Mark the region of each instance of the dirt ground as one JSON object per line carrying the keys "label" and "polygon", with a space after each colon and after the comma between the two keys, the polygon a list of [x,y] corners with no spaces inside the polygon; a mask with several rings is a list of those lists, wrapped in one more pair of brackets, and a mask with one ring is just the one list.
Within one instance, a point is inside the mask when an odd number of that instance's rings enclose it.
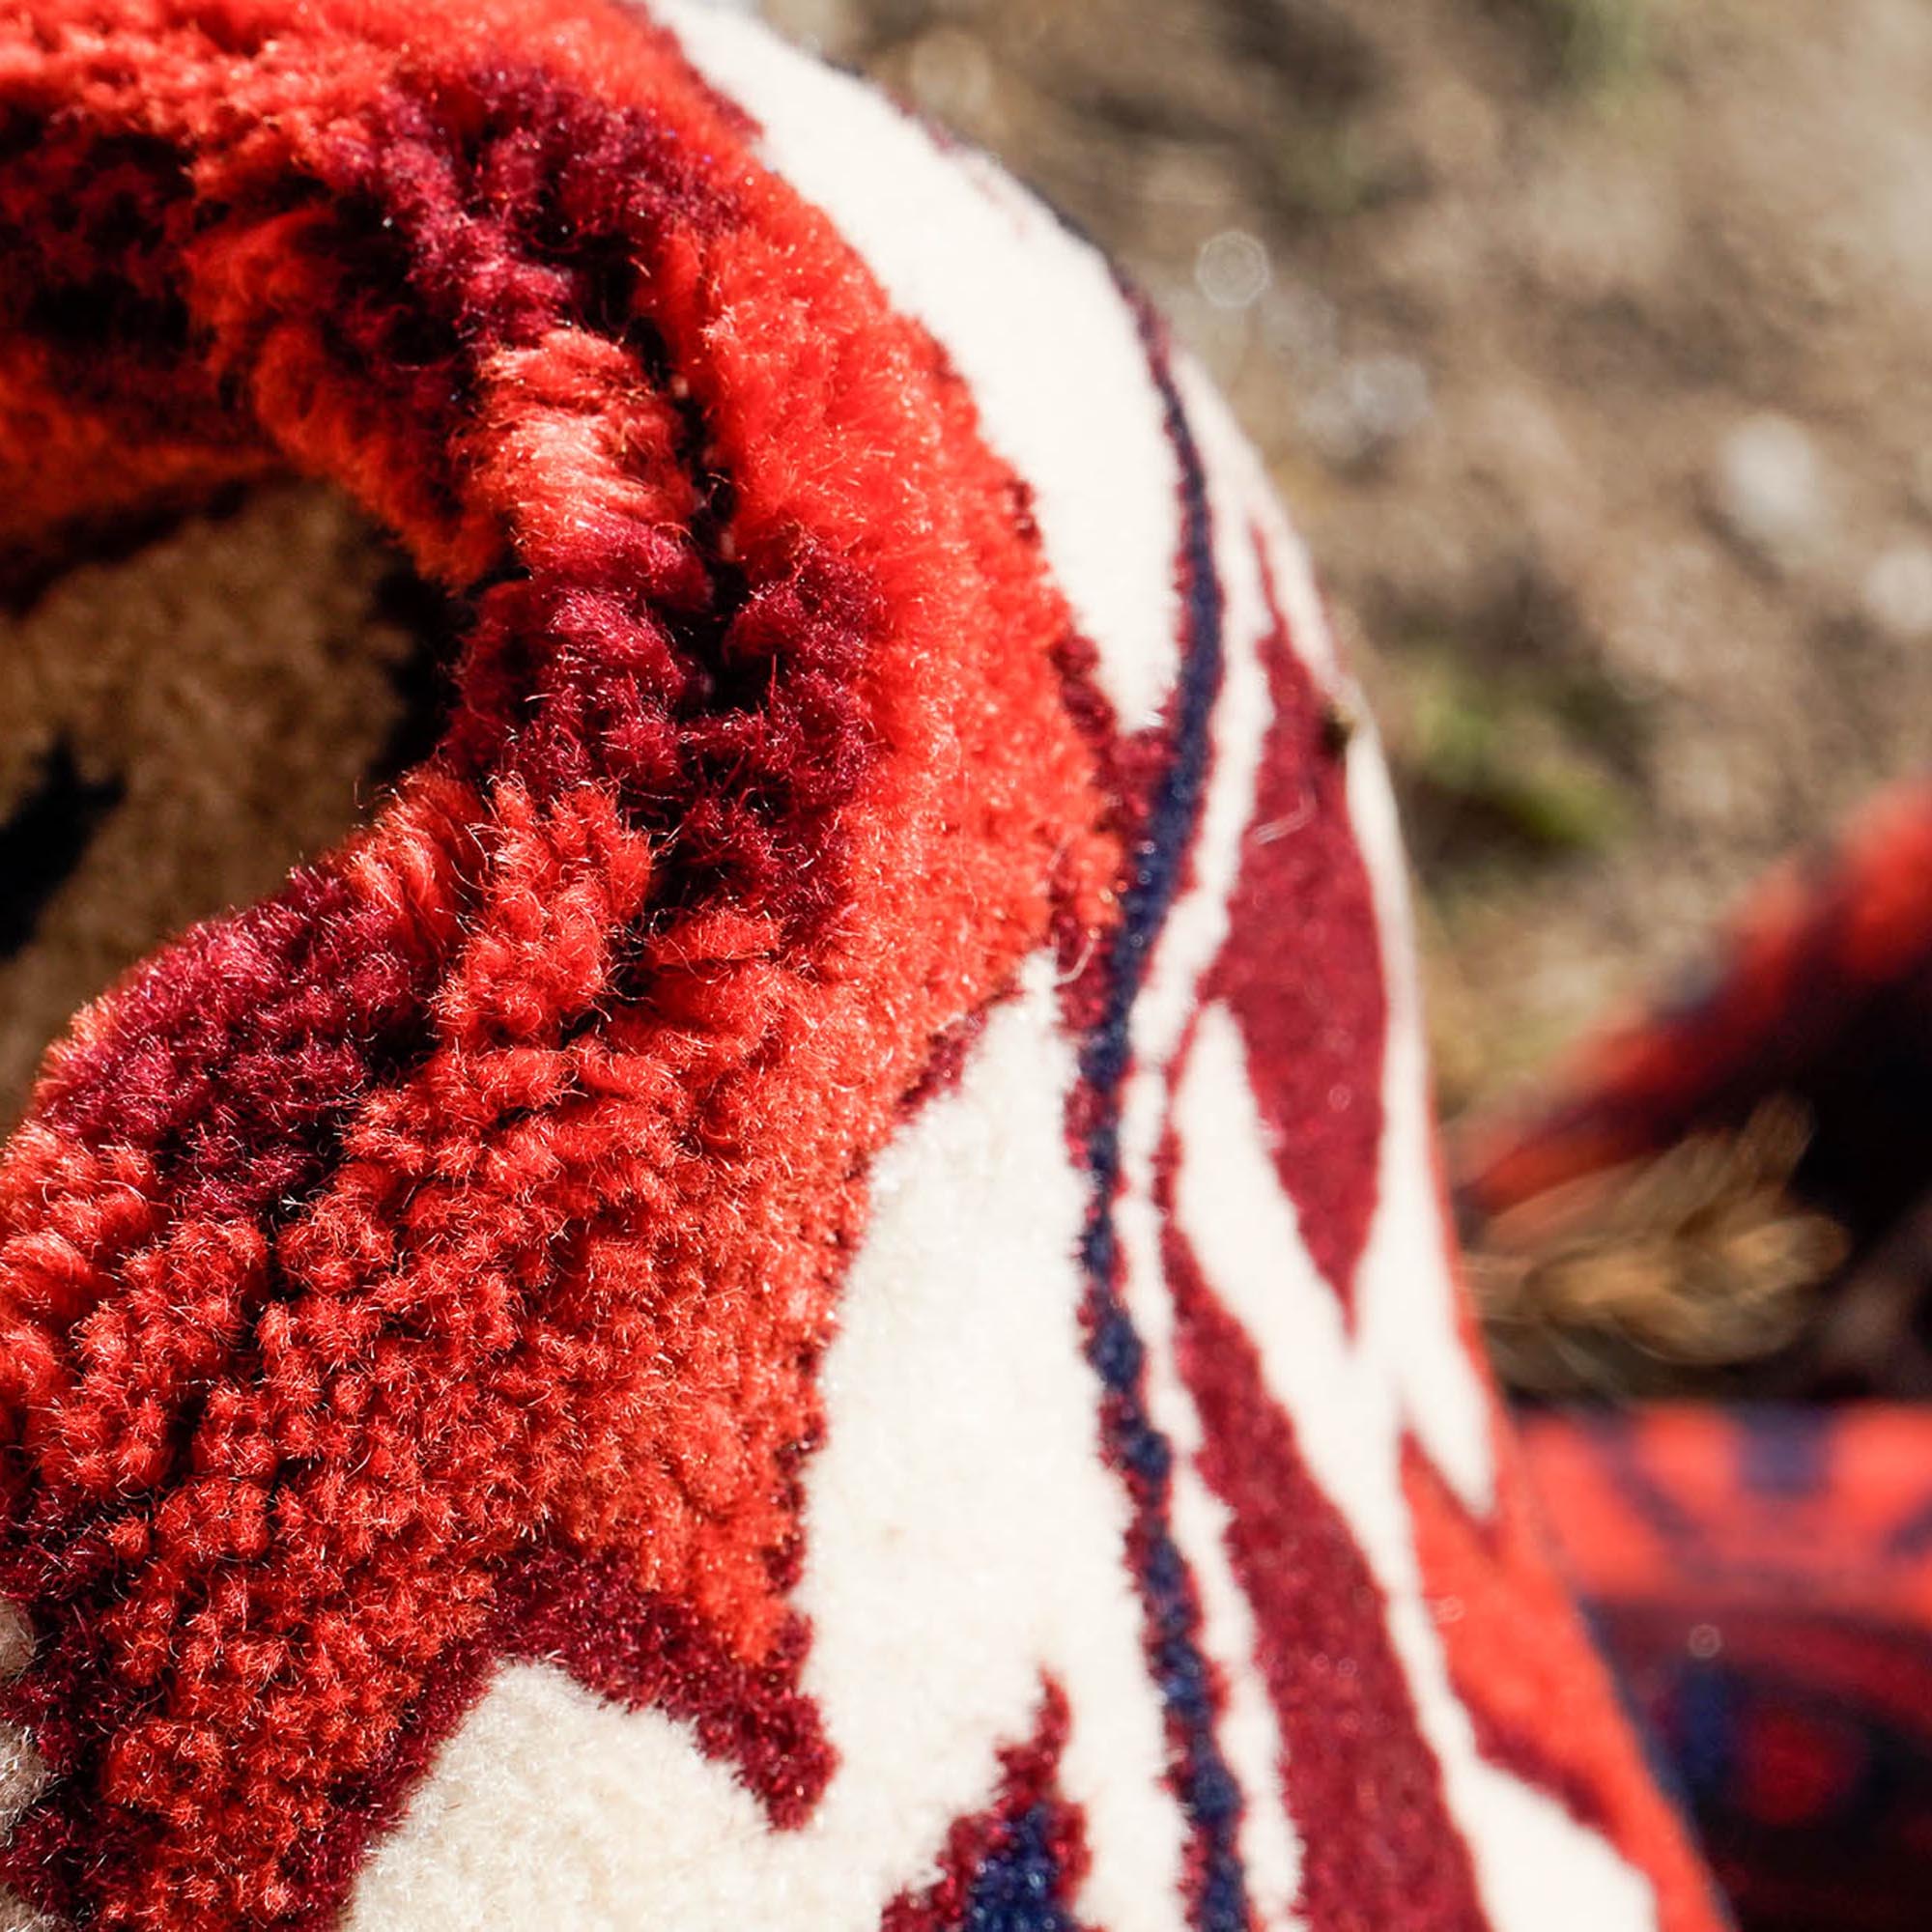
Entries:
{"label": "dirt ground", "polygon": [[768,0],[768,16],[994,151],[1130,265],[1226,385],[1310,538],[1391,743],[1423,885],[1443,1098],[1452,1113],[1534,1070],[1607,1004],[1695,959],[1711,922],[1771,858],[1825,830],[1877,784],[1917,767],[1932,696],[1932,7],[1908,0]]}

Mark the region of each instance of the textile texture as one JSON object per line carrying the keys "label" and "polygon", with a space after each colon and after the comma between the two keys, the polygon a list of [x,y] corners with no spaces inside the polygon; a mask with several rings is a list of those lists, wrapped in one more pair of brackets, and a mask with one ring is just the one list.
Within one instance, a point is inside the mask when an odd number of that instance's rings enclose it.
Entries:
{"label": "textile texture", "polygon": [[1746,1932],[1907,1932],[1922,1923],[1932,1805],[1932,1432],[1920,1407],[1873,1405],[1835,1409],[1771,1406],[1732,1411],[1685,1405],[1610,1415],[1544,1413],[1523,1426],[1528,1466],[1605,1642],[1695,1812],[1701,1837]]}
{"label": "textile texture", "polygon": [[23,0],[0,18],[0,541],[21,584],[149,520],[293,475],[333,486],[449,598],[457,644],[440,730],[330,853],[136,965],[52,1048],[0,1165],[0,1802],[12,1819],[0,1864],[16,1920],[122,1928],[640,1926],[1244,1932],[1702,1932],[1719,1919],[1532,1528],[1524,1485],[1471,1344],[1432,1139],[1399,848],[1384,778],[1295,543],[1221,406],[1103,262],[994,170],[726,14],[580,0]]}

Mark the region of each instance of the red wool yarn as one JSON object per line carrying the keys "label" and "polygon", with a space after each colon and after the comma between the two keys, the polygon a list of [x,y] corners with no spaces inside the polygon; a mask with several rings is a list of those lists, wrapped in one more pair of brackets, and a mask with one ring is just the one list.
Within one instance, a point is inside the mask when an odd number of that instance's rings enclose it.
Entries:
{"label": "red wool yarn", "polygon": [[[0,1584],[25,1630],[0,1705],[44,1774],[0,1850],[0,1878],[37,1911],[102,1928],[834,1922],[998,1931],[1548,1926],[1547,1899],[1589,1895],[1588,1932],[1714,1925],[1700,1878],[1528,1533],[1462,1316],[1431,1161],[1395,855],[1371,738],[1336,728],[1349,700],[1296,551],[1211,398],[1095,257],[989,171],[733,22],[590,0],[22,0],[0,29],[0,544],[52,555],[145,512],[290,470],[330,481],[388,526],[467,616],[442,738],[339,850],[140,965],[56,1045],[0,1167]],[[945,182],[932,222],[885,214]]]}

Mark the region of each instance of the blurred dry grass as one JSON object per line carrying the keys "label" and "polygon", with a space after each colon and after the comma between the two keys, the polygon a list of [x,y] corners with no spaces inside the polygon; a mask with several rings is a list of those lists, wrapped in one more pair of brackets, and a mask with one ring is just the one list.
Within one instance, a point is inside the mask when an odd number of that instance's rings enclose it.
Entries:
{"label": "blurred dry grass", "polygon": [[1541,1393],[1637,1396],[1759,1384],[1760,1364],[1801,1387],[1817,1366],[1791,1353],[1818,1320],[1815,1292],[1847,1258],[1848,1241],[1836,1224],[1796,1202],[1790,1188],[1810,1129],[1803,1111],[1788,1102],[1772,1102],[1735,1133],[1693,1135],[1657,1158],[1573,1182],[1495,1217],[1467,1260],[1470,1284],[1497,1371],[1511,1388]]}

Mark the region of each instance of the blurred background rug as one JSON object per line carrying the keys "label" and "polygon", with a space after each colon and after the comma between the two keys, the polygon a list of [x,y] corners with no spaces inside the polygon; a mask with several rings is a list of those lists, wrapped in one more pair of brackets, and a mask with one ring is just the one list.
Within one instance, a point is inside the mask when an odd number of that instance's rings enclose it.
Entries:
{"label": "blurred background rug", "polygon": [[1926,1875],[1932,1867],[1932,1421],[1918,1407],[1721,1409],[1669,1406],[1619,1414],[1534,1414],[1523,1424],[1527,1465],[1603,1639],[1698,1823],[1709,1857],[1747,1932],[1916,1932],[1926,1923]]}

